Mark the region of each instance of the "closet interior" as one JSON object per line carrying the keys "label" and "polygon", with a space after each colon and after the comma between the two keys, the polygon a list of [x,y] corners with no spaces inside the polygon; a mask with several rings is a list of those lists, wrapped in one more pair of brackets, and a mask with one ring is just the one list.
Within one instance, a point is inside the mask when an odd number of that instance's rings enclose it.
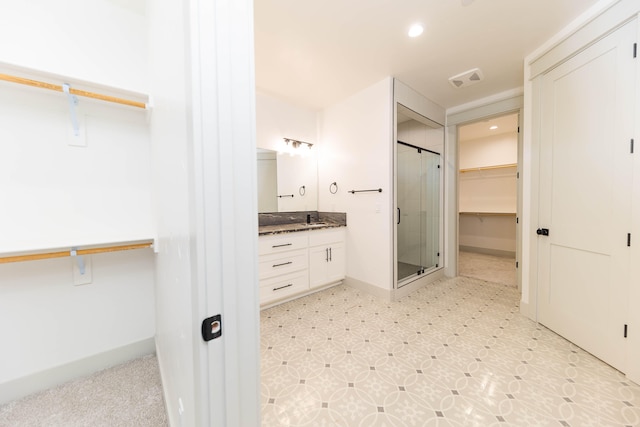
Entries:
{"label": "closet interior", "polygon": [[[459,250],[462,261],[467,254],[480,254],[504,258],[513,259],[513,268],[516,269],[516,244],[518,157],[518,114],[510,114],[465,125],[459,127]],[[460,275],[466,275],[466,271],[460,271]]]}

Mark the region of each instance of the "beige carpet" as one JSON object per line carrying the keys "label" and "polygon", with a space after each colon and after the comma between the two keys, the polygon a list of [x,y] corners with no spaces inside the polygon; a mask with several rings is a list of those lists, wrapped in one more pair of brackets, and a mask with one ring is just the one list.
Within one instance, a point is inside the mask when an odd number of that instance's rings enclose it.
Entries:
{"label": "beige carpet", "polygon": [[158,365],[155,355],[149,355],[68,383],[52,389],[41,392],[7,404],[0,406],[0,427],[117,427],[121,426],[154,427],[168,426]]}
{"label": "beige carpet", "polygon": [[460,251],[458,261],[459,276],[461,276],[479,279],[496,283],[516,286],[516,271],[514,258],[506,258],[470,252]]}

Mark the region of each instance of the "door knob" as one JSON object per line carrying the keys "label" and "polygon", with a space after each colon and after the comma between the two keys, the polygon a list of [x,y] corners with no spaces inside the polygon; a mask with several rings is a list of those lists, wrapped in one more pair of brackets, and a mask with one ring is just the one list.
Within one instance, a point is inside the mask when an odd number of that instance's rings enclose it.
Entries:
{"label": "door knob", "polygon": [[537,234],[538,235],[549,236],[549,229],[543,228],[538,228],[536,232]]}

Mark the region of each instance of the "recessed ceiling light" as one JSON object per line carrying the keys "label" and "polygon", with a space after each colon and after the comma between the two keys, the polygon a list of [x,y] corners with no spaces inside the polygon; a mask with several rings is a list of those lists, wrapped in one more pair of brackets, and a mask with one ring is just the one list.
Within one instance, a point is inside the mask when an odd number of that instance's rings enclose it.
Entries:
{"label": "recessed ceiling light", "polygon": [[498,128],[498,126],[497,125],[493,125],[488,129],[493,130],[499,129]]}
{"label": "recessed ceiling light", "polygon": [[422,34],[424,30],[423,26],[420,24],[415,24],[411,26],[408,32],[408,36],[411,37],[416,37]]}

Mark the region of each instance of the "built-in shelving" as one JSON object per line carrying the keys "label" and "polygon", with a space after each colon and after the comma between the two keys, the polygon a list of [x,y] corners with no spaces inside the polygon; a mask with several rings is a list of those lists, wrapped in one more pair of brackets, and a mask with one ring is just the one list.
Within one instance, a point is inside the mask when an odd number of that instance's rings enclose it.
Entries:
{"label": "built-in shelving", "polygon": [[472,168],[468,168],[460,169],[458,172],[463,173],[492,170],[503,169],[517,168],[517,164],[513,164],[495,165],[491,166],[487,166]]}
{"label": "built-in shelving", "polygon": [[516,212],[459,212],[460,215],[477,216],[516,216]]}

